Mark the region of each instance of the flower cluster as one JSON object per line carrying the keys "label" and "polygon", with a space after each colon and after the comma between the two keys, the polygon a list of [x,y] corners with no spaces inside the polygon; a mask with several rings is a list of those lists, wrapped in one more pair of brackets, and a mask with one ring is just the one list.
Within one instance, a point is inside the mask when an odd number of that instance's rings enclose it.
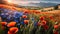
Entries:
{"label": "flower cluster", "polygon": [[[19,11],[21,12],[14,10],[14,11],[3,8],[0,8],[1,14],[0,12],[1,22],[1,26],[3,27],[1,27],[3,31],[6,31],[3,33],[8,34],[60,34],[59,30],[60,31],[59,29],[60,25],[60,23],[56,22],[58,21],[53,21],[55,20],[53,16],[49,15],[51,16],[48,16],[41,14],[41,12],[33,10],[33,11],[26,10],[24,11]],[[38,14],[39,14],[39,15],[38,16]]]}

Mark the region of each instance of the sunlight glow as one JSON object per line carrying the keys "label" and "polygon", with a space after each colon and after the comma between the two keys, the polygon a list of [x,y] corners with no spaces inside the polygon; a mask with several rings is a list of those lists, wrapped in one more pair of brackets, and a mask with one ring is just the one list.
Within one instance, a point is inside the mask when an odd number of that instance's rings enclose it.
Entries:
{"label": "sunlight glow", "polygon": [[8,3],[11,3],[13,1],[11,0],[7,0]]}
{"label": "sunlight glow", "polygon": [[8,3],[12,3],[12,0],[3,0]]}

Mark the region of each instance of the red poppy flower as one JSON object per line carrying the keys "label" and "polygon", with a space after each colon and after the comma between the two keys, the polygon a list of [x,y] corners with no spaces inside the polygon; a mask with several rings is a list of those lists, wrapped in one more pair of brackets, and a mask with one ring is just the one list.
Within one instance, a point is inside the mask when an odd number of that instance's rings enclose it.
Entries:
{"label": "red poppy flower", "polygon": [[37,13],[39,12],[35,10],[36,15]]}
{"label": "red poppy flower", "polygon": [[27,16],[25,15],[23,15],[22,18],[27,18]]}
{"label": "red poppy flower", "polygon": [[16,34],[18,32],[18,28],[17,27],[13,27],[9,29],[8,34]]}
{"label": "red poppy flower", "polygon": [[11,22],[6,26],[10,27],[14,27],[16,23],[17,22]]}
{"label": "red poppy flower", "polygon": [[42,25],[46,25],[46,21],[44,19],[42,22]]}
{"label": "red poppy flower", "polygon": [[57,29],[58,27],[58,25],[54,25],[54,28]]}
{"label": "red poppy flower", "polygon": [[35,10],[36,15],[37,14],[40,14],[40,11]]}
{"label": "red poppy flower", "polygon": [[58,34],[58,31],[55,31],[54,34]]}
{"label": "red poppy flower", "polygon": [[36,12],[34,11],[36,10],[32,10],[32,13]]}
{"label": "red poppy flower", "polygon": [[29,13],[29,10],[25,10],[24,13],[24,14]]}
{"label": "red poppy flower", "polygon": [[14,33],[10,33],[8,30],[8,34],[16,34]]}
{"label": "red poppy flower", "polygon": [[8,22],[1,22],[2,26],[5,26],[7,23]]}
{"label": "red poppy flower", "polygon": [[42,17],[41,15],[40,20],[44,20],[45,19],[43,15]]}
{"label": "red poppy flower", "polygon": [[1,5],[0,8],[3,8],[5,6]]}
{"label": "red poppy flower", "polygon": [[49,27],[46,25],[43,26],[46,31]]}
{"label": "red poppy flower", "polygon": [[24,24],[28,24],[29,20],[24,20]]}
{"label": "red poppy flower", "polygon": [[14,7],[11,8],[14,10],[16,10],[16,8]]}
{"label": "red poppy flower", "polygon": [[53,19],[53,16],[49,16],[50,19]]}

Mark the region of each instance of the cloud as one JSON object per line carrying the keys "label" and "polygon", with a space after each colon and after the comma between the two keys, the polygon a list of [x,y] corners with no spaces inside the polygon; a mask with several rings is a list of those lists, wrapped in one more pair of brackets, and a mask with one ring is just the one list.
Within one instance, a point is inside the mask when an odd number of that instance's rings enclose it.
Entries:
{"label": "cloud", "polygon": [[19,4],[24,4],[35,3],[40,3],[40,1],[15,1],[12,3]]}
{"label": "cloud", "polygon": [[12,0],[12,3],[20,5],[27,5],[31,3],[42,3],[40,2],[45,3],[54,3],[59,4],[60,2],[60,1],[56,2],[58,1],[49,1],[37,0]]}
{"label": "cloud", "polygon": [[55,3],[59,4],[60,2],[59,0],[59,2],[55,1],[14,1],[13,3],[21,4],[25,4],[34,3],[41,3],[39,2],[48,3]]}

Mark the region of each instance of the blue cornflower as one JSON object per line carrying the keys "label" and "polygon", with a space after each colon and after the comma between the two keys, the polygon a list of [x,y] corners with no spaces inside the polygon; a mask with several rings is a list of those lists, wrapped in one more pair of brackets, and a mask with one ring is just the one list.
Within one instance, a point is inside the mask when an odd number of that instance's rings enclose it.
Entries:
{"label": "blue cornflower", "polygon": [[1,15],[2,18],[6,18],[7,17],[3,12]]}
{"label": "blue cornflower", "polygon": [[14,19],[15,22],[18,23],[21,21],[18,19]]}
{"label": "blue cornflower", "polygon": [[23,21],[19,23],[23,24],[21,25],[24,25],[24,22]]}
{"label": "blue cornflower", "polygon": [[7,17],[7,21],[11,21],[11,17]]}
{"label": "blue cornflower", "polygon": [[7,9],[3,9],[3,12],[6,13],[9,11]]}

